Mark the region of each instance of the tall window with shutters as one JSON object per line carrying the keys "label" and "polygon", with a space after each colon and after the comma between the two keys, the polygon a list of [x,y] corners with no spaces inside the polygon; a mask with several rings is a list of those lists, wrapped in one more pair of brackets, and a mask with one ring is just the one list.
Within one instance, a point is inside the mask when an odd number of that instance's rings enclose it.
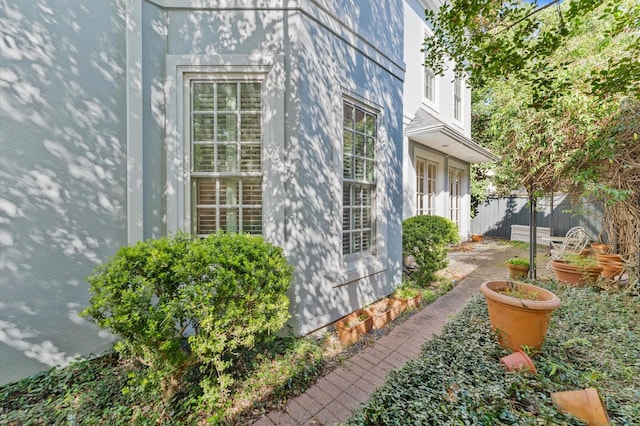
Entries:
{"label": "tall window with shutters", "polygon": [[262,173],[261,162],[262,140],[262,82],[249,80],[227,80],[218,78],[194,77],[189,80],[190,98],[189,119],[191,198],[191,227],[194,234],[202,236],[218,231],[239,232],[254,234],[262,234]]}
{"label": "tall window with shutters", "polygon": [[375,152],[377,137],[377,117],[375,113],[351,102],[345,100],[343,104],[343,229],[342,233],[343,241],[343,254],[347,255],[365,252],[375,252],[374,235],[375,230],[374,199],[376,184],[376,163]]}

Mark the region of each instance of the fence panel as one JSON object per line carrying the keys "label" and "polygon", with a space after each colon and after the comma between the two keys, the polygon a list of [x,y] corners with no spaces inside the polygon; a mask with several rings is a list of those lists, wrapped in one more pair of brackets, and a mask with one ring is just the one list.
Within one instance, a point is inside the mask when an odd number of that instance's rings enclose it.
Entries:
{"label": "fence panel", "polygon": [[[598,240],[602,229],[602,219],[603,209],[601,204],[587,200],[574,204],[564,195],[554,195],[553,199],[546,197],[538,200],[537,205],[536,221],[538,226],[551,228],[551,236],[564,236],[569,229],[575,226],[583,226],[593,240]],[[520,196],[490,198],[477,206],[477,213],[471,221],[471,233],[493,237],[509,239],[511,234],[511,225],[530,225],[528,198]]]}

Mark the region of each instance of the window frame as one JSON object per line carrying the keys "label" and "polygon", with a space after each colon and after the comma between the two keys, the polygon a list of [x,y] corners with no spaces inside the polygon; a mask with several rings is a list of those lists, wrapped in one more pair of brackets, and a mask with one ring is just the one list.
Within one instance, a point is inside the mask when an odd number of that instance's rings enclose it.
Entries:
{"label": "window frame", "polygon": [[462,121],[462,112],[463,114],[462,107],[463,109],[462,102],[462,79],[458,77],[455,77],[453,83],[453,120],[459,123],[463,122]]}
{"label": "window frame", "polygon": [[[184,227],[193,234],[202,237],[210,233],[229,230],[223,229],[221,217],[224,211],[235,210],[237,229],[229,232],[247,232],[244,223],[244,214],[259,209],[260,220],[259,231],[249,230],[253,234],[262,235],[264,231],[264,181],[263,177],[265,121],[264,111],[265,105],[265,95],[264,74],[254,73],[238,73],[197,71],[183,73],[183,94],[182,99],[184,111],[184,174],[185,180]],[[242,161],[241,118],[242,114],[239,88],[241,83],[260,83],[260,110],[251,110],[244,112],[248,114],[259,115],[260,136],[259,141],[249,141],[244,146],[259,146],[259,161],[258,170],[241,171]],[[219,110],[215,104],[211,112],[194,111],[193,106],[194,99],[193,84],[203,82],[214,86],[232,83],[237,84],[237,107],[234,111]],[[213,141],[195,141],[193,115],[212,115],[214,123]],[[195,146],[212,146],[215,153],[213,171],[195,171]],[[236,136],[234,141],[218,141],[217,118],[223,115],[236,115]],[[215,170],[219,165],[219,146],[235,146],[235,170]],[[215,210],[215,223],[211,232],[199,233],[197,213],[198,208]],[[213,183],[215,187],[215,201],[211,203],[199,203],[197,187],[199,181]],[[221,185],[230,183],[236,187],[236,201],[221,203]],[[244,194],[253,180],[253,187],[258,186],[260,191],[259,204],[245,202]],[[227,223],[230,217],[226,215],[223,222]],[[216,96],[213,103],[217,102]]]}
{"label": "window frame", "polygon": [[427,102],[433,106],[436,106],[437,91],[436,76],[432,69],[423,64],[424,69],[423,74],[423,97]]}
{"label": "window frame", "polygon": [[[437,215],[438,173],[439,163],[422,156],[416,155],[416,202],[415,211],[416,215]],[[420,174],[420,164],[423,163],[424,169]],[[431,184],[432,191],[429,191],[429,184]],[[422,183],[422,192],[420,189]]]}
{"label": "window frame", "polygon": [[[459,227],[461,222],[462,204],[462,199],[464,195],[463,187],[465,175],[465,170],[462,169],[451,164],[448,168],[449,201],[448,210],[448,218]],[[458,175],[457,184],[452,183],[452,173],[457,173]],[[454,195],[454,184],[457,189],[455,197]]]}
{"label": "window frame", "polygon": [[[377,152],[380,138],[379,131],[380,112],[374,108],[347,96],[343,96],[342,109],[342,141],[341,145],[342,159],[342,201],[341,242],[342,254],[346,260],[353,259],[360,255],[377,255],[377,235],[376,194],[378,185],[377,178]],[[345,149],[347,144],[345,119],[346,109],[348,105],[352,111],[352,128],[351,153],[347,153]],[[362,112],[366,124],[368,116],[373,118],[373,133],[368,135],[366,125],[363,131],[357,131],[356,116],[358,110]],[[361,234],[360,242],[364,241],[364,233],[369,233],[369,244],[364,250],[361,242],[357,251],[353,247],[358,245],[353,241],[357,233]],[[356,139],[357,135],[362,135],[364,142],[364,154],[359,156],[356,151]],[[362,195],[365,189],[368,189],[368,206],[364,201],[366,197],[361,196],[362,203],[358,204],[355,191],[363,190]],[[356,163],[359,160],[364,161],[364,167],[362,177],[358,179]],[[356,217],[358,207],[360,208],[361,220],[362,225],[358,227],[353,223],[358,221]],[[365,226],[365,212],[368,208],[370,226]],[[347,161],[351,162],[351,177],[346,176],[349,171],[345,165]],[[349,235],[348,250],[345,250],[345,239]],[[367,174],[367,166],[370,162],[371,166],[371,174]],[[372,139],[371,146],[368,145],[368,139]],[[346,196],[347,189],[349,193],[348,200]],[[367,156],[370,152],[373,156]]]}

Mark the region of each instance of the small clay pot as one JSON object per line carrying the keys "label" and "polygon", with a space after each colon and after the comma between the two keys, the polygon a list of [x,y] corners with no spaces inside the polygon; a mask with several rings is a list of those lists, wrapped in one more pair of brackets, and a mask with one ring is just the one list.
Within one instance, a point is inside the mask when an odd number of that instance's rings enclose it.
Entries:
{"label": "small clay pot", "polygon": [[597,389],[593,388],[586,388],[588,389],[552,393],[551,398],[554,405],[562,412],[569,413],[582,420],[586,421],[588,425],[612,425],[606,409],[599,395]]}
{"label": "small clay pot", "polygon": [[530,357],[522,350],[519,350],[507,356],[501,358],[500,362],[505,365],[507,371],[517,371],[522,370],[533,374],[537,373],[536,367]]}

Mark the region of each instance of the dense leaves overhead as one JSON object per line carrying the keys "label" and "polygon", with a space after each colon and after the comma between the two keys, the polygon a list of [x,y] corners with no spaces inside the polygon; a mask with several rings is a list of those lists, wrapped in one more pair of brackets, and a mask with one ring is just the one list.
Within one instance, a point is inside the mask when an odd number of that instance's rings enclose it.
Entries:
{"label": "dense leaves overhead", "polygon": [[[438,11],[426,11],[426,18],[433,28],[433,34],[425,39],[425,64],[438,72],[454,60],[456,73],[467,77],[474,90],[472,116],[474,139],[502,157],[501,163],[491,166],[494,183],[500,193],[522,188],[535,193],[566,192],[576,198],[587,196],[604,202],[606,207],[604,222],[606,233],[631,264],[637,266],[640,241],[640,42],[640,3],[633,0],[575,0],[553,1],[542,7],[525,1],[469,0],[453,0],[442,5]],[[487,177],[485,169],[476,169],[480,177]],[[473,188],[477,195],[483,191],[476,183]]]}

